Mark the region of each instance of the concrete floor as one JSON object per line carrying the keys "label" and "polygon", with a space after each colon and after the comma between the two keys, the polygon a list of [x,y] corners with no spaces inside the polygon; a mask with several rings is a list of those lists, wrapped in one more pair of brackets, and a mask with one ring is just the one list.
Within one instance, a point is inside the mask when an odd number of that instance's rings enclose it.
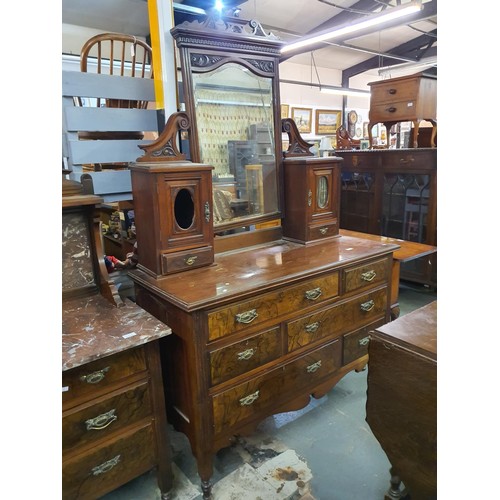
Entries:
{"label": "concrete floor", "polygon": [[[319,400],[313,400],[302,410],[274,415],[263,421],[253,435],[242,438],[233,446],[220,450],[215,457],[212,496],[216,500],[382,500],[389,486],[389,461],[365,421],[365,408],[368,370],[359,373],[353,372],[346,375],[329,393]],[[198,500],[202,498],[199,478],[187,438],[169,426],[175,479],[171,500]],[[156,473],[154,469],[102,498],[106,500],[156,500],[161,498],[156,482]],[[400,288],[400,308],[403,315],[436,300],[436,292],[420,285],[402,284]]]}

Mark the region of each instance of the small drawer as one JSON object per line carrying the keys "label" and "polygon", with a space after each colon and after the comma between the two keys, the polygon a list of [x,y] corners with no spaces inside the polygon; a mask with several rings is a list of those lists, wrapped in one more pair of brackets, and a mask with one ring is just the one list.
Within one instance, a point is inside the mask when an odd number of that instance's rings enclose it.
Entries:
{"label": "small drawer", "polygon": [[413,80],[407,80],[401,84],[400,82],[378,83],[372,86],[371,88],[370,109],[375,104],[377,104],[411,100],[417,99],[419,92],[419,82],[418,78]]}
{"label": "small drawer", "polygon": [[343,364],[345,365],[367,354],[368,354],[369,335],[371,331],[385,323],[384,318],[372,323],[360,329],[345,335],[344,337],[343,350]]}
{"label": "small drawer", "polygon": [[250,326],[258,325],[267,321],[274,320],[287,313],[298,311],[304,308],[312,306],[339,295],[339,275],[337,271],[323,277],[308,281],[296,286],[276,292],[264,294],[254,299],[236,304],[222,309],[212,311],[208,313],[209,340],[214,340],[241,330]]}
{"label": "small drawer", "polygon": [[264,375],[257,377],[219,394],[213,397],[214,427],[215,436],[222,432],[227,432],[227,429],[250,418],[254,417],[260,411],[271,407],[276,403],[276,399],[283,394],[283,389],[285,382],[285,368],[281,367],[271,371]]}
{"label": "small drawer", "polygon": [[415,100],[406,100],[408,101],[389,102],[385,104],[372,105],[369,112],[369,118],[370,122],[399,121],[406,119],[413,119],[417,113]]}
{"label": "small drawer", "polygon": [[281,355],[281,339],[280,328],[275,328],[270,330],[223,348],[213,351],[209,354],[210,360],[211,381],[212,385],[218,384],[236,376],[242,374],[277,358]]}
{"label": "small drawer", "polygon": [[386,155],[384,161],[384,167],[394,169],[399,169],[403,172],[409,167],[413,167],[416,165],[421,165],[427,163],[432,164],[436,162],[436,158],[432,151],[422,150],[418,151],[418,148],[412,148],[415,150],[403,152],[395,150],[391,151],[391,154]]}
{"label": "small drawer", "polygon": [[337,339],[332,342],[302,357],[286,366],[285,373],[286,384],[284,388],[284,392],[293,392],[305,387],[313,385],[321,379],[331,374],[342,366],[342,344],[341,339]]}
{"label": "small drawer", "polygon": [[62,379],[62,398],[63,404],[68,403],[77,398],[84,397],[87,399],[94,397],[96,392],[101,392],[112,384],[116,383],[129,377],[147,371],[144,348],[140,347],[97,360],[79,367],[63,372]]}
{"label": "small drawer", "polygon": [[161,258],[162,272],[163,275],[179,272],[212,264],[214,260],[214,252],[213,247],[209,247],[197,248],[189,251],[170,253],[164,253]]}
{"label": "small drawer", "polygon": [[336,219],[323,224],[315,224],[309,226],[309,236],[308,240],[318,240],[338,235],[339,233],[338,221]]}
{"label": "small drawer", "polygon": [[98,441],[127,426],[151,415],[150,397],[148,383],[145,382],[139,385],[112,397],[106,398],[100,398],[99,402],[92,405],[82,405],[63,413],[62,430],[62,437],[63,451],[69,450],[78,446],[84,446]]}
{"label": "small drawer", "polygon": [[390,260],[387,256],[386,258],[379,260],[370,263],[344,270],[343,273],[343,291],[346,293],[371,287],[387,282],[390,272]]}
{"label": "small drawer", "polygon": [[140,428],[136,428],[119,436],[114,440],[103,446],[92,448],[87,452],[79,454],[68,459],[63,458],[62,471],[62,498],[69,500],[77,499],[82,500],[94,500],[113,490],[149,470],[155,465],[155,447],[152,424]]}
{"label": "small drawer", "polygon": [[317,313],[292,321],[287,324],[288,351],[290,352],[308,345],[320,339],[328,337],[334,338],[343,332],[371,322],[375,319],[385,317],[387,301],[387,287],[379,290],[356,297],[348,301],[334,305]]}

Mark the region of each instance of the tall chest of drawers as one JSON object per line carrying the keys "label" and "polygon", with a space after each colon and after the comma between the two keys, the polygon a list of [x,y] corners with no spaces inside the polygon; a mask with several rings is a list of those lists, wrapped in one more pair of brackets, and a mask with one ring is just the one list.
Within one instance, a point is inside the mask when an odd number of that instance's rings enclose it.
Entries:
{"label": "tall chest of drawers", "polygon": [[135,283],[137,304],[172,327],[173,334],[165,340],[162,361],[166,382],[166,397],[169,421],[189,438],[198,466],[205,499],[210,497],[214,453],[232,442],[234,436],[252,431],[262,419],[275,413],[298,409],[308,404],[311,395],[321,397],[349,371],[362,369],[367,361],[368,331],[389,321],[391,263],[396,245],[376,243],[351,237],[339,237],[308,245],[279,241],[238,251],[217,254],[214,265],[186,272],[179,276],[152,277],[139,269],[130,273]]}
{"label": "tall chest of drawers", "polygon": [[83,499],[96,499],[155,467],[162,499],[167,499],[172,486],[172,473],[158,340],[171,333],[171,329],[129,301],[117,309],[101,296],[97,296],[66,301],[63,305],[62,435],[62,491],[64,500]]}

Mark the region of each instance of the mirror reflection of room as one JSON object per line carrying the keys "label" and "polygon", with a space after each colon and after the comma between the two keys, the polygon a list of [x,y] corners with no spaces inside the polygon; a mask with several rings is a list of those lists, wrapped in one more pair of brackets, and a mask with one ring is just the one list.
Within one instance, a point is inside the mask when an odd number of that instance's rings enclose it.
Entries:
{"label": "mirror reflection of room", "polygon": [[196,73],[192,75],[201,162],[214,166],[213,184],[214,198],[214,224],[220,224],[236,219],[276,212],[277,208],[276,168],[273,105],[272,79],[255,75],[248,69],[236,63],[229,63],[207,73]]}

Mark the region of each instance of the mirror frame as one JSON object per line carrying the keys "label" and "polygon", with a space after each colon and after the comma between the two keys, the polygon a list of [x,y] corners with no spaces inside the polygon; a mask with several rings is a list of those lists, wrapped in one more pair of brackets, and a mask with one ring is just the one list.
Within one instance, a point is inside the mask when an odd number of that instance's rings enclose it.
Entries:
{"label": "mirror frame", "polygon": [[219,224],[213,229],[220,231],[249,226],[258,223],[282,218],[283,197],[282,180],[282,140],[279,86],[279,67],[280,51],[285,42],[271,33],[265,33],[259,22],[254,20],[248,21],[237,18],[220,17],[213,9],[204,21],[185,22],[173,28],[171,32],[179,51],[186,112],[190,117],[192,125],[189,137],[191,162],[201,163],[192,74],[197,73],[207,73],[217,69],[228,63],[235,63],[247,69],[257,76],[266,77],[271,79],[275,152],[277,199],[275,212],[238,219],[238,221]]}

